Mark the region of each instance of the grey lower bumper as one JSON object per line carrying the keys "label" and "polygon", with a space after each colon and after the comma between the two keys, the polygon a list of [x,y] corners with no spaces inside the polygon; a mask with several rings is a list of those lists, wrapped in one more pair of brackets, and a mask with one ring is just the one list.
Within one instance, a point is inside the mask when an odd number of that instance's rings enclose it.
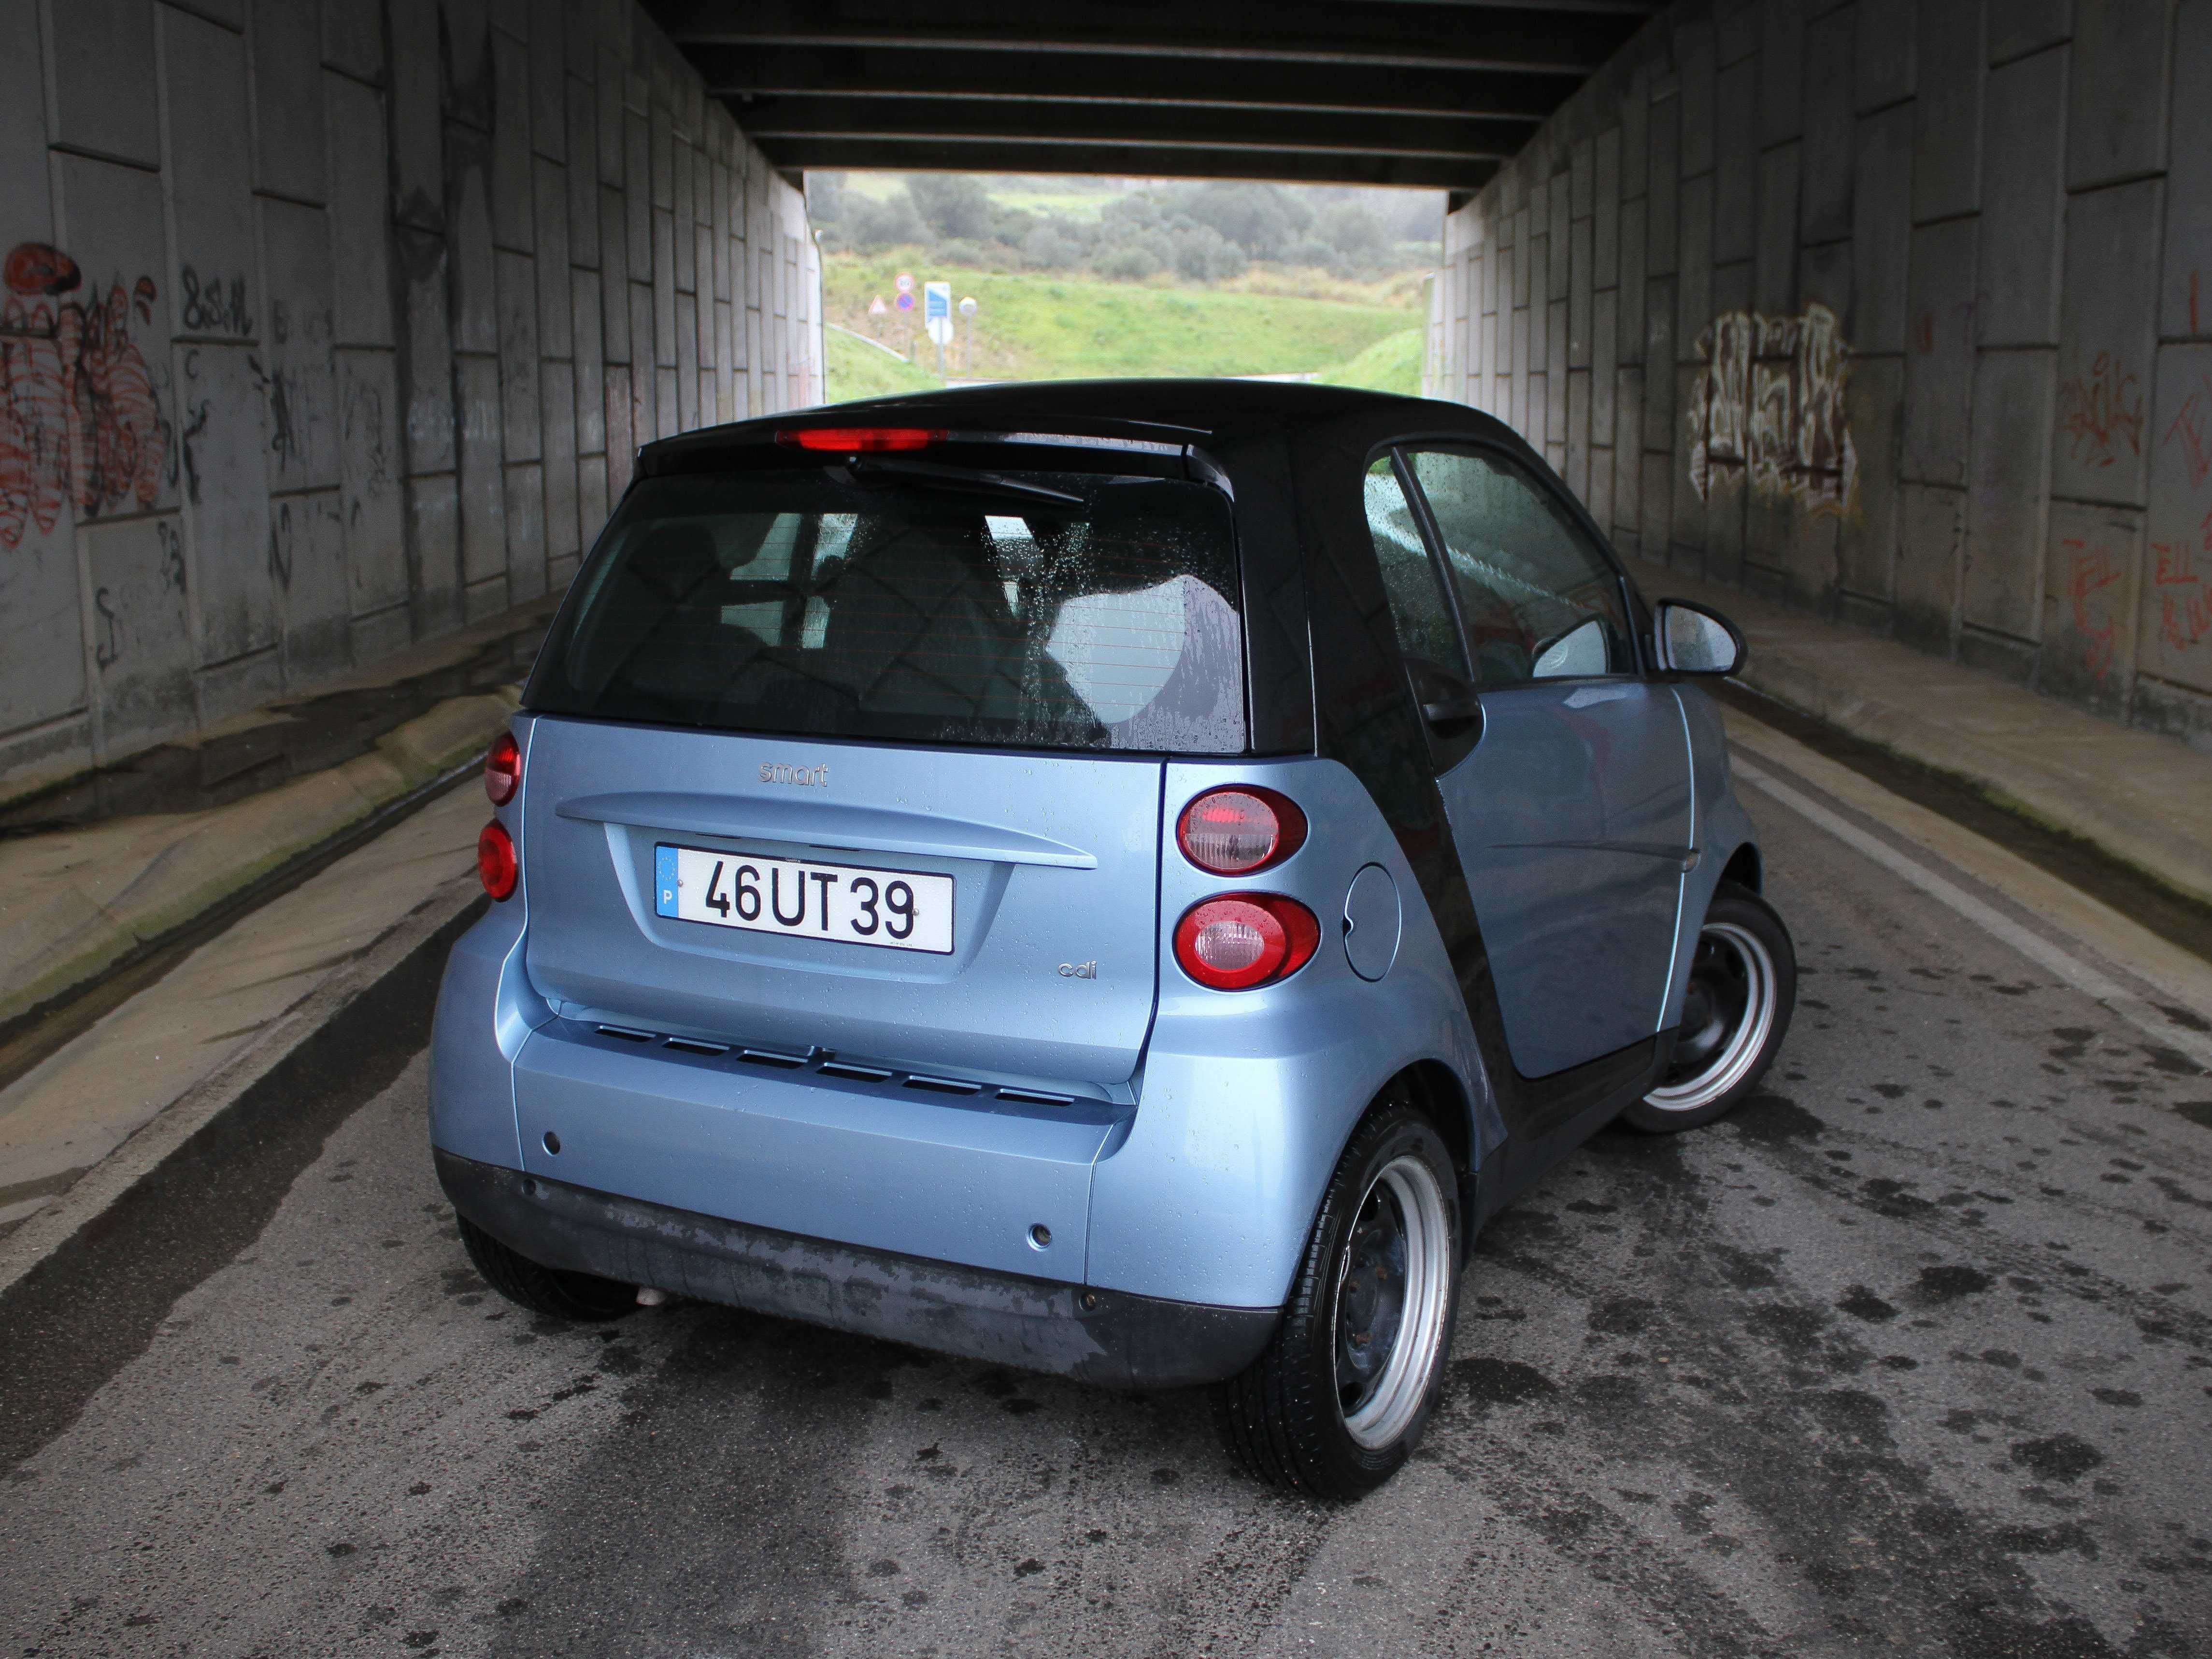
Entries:
{"label": "grey lower bumper", "polygon": [[461,1215],[526,1256],[542,1264],[978,1359],[1113,1386],[1158,1389],[1220,1381],[1243,1370],[1267,1343],[1279,1310],[1188,1304],[1119,1293],[836,1244],[578,1188],[434,1150],[440,1182]]}

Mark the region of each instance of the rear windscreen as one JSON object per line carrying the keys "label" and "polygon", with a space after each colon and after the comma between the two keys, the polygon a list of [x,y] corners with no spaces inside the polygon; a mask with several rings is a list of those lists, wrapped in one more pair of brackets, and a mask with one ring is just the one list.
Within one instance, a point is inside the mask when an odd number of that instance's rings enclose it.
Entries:
{"label": "rear windscreen", "polygon": [[647,479],[628,494],[539,656],[525,702],[539,712],[742,731],[979,744],[1227,754],[1246,748],[1242,631],[1229,502],[1216,489],[1185,481],[1055,472],[987,474],[884,462]]}

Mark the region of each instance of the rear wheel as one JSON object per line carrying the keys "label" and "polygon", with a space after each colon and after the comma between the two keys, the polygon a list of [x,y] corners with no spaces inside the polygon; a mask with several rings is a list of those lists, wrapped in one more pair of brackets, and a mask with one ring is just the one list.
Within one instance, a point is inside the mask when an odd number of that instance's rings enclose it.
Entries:
{"label": "rear wheel", "polygon": [[528,1259],[462,1217],[457,1218],[462,1243],[477,1272],[491,1287],[505,1297],[536,1313],[574,1322],[602,1322],[633,1312],[637,1304],[635,1286],[583,1273],[550,1268]]}
{"label": "rear wheel", "polygon": [[1668,1071],[1654,1089],[1622,1115],[1622,1121],[1647,1132],[1665,1133],[1699,1127],[1729,1114],[1755,1091],[1782,1044],[1794,1010],[1796,971],[1794,945],[1780,917],[1757,895],[1734,882],[1723,882],[1711,900],[1696,947],[1675,1047]]}
{"label": "rear wheel", "polygon": [[1451,1159],[1434,1126],[1412,1106],[1392,1099],[1379,1105],[1355,1133],[1328,1185],[1280,1324],[1268,1347],[1247,1371],[1222,1387],[1225,1435],[1232,1450],[1252,1474],[1272,1483],[1334,1499],[1358,1498],[1386,1480],[1402,1464],[1433,1410],[1450,1341],[1457,1287],[1461,1221]]}

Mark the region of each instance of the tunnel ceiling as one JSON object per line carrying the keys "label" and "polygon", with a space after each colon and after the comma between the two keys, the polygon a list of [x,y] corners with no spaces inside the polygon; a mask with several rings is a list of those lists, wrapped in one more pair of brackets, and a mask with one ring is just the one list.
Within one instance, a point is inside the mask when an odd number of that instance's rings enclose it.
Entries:
{"label": "tunnel ceiling", "polygon": [[647,8],[779,169],[886,169],[1210,177],[1474,190],[1523,144],[1540,123],[1661,7],[1662,0],[1553,0],[1552,3],[1497,4],[1477,0],[1182,0],[1182,3],[1073,3],[1066,0],[647,0]]}

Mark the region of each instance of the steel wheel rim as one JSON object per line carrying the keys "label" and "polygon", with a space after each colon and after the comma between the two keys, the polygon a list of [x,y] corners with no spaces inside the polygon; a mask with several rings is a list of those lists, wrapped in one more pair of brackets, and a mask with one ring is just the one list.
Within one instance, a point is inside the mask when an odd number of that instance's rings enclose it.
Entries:
{"label": "steel wheel rim", "polygon": [[[1402,1436],[1423,1408],[1446,1319],[1451,1283],[1449,1230],[1442,1192],[1425,1162],[1404,1153],[1384,1166],[1364,1194],[1339,1263],[1331,1347],[1339,1410],[1354,1443],[1370,1450],[1384,1449]],[[1395,1275],[1396,1285],[1377,1284],[1371,1276],[1378,1267]],[[1387,1326],[1388,1351],[1380,1350]]]}
{"label": "steel wheel rim", "polygon": [[1727,1024],[1716,1042],[1686,1063],[1677,1062],[1665,1083],[1646,1094],[1646,1103],[1661,1110],[1685,1112],[1700,1109],[1724,1096],[1748,1074],[1765,1047],[1777,1013],[1777,975],[1771,953],[1753,933],[1732,923],[1708,923],[1701,932],[1684,1024],[1688,1025],[1691,1008],[1702,998]]}

